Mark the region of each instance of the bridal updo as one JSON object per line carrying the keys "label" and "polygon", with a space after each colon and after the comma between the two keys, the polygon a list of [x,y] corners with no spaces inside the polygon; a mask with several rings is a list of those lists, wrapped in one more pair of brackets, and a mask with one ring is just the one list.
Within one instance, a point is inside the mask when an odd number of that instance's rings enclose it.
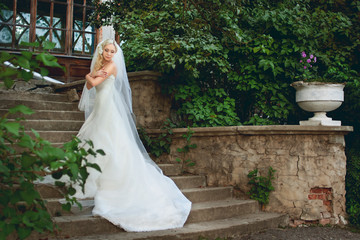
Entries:
{"label": "bridal updo", "polygon": [[117,47],[116,49],[115,41],[111,39],[107,39],[97,46],[97,58],[94,67],[93,72],[97,71],[101,69],[103,65],[103,61],[104,59],[102,53],[103,55],[103,50],[107,45],[112,44],[115,46],[116,51],[117,53]]}

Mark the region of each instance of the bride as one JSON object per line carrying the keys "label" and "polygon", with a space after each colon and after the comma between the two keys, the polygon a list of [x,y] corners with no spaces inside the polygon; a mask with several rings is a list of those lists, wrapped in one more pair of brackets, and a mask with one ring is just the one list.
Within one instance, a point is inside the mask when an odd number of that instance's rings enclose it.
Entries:
{"label": "bride", "polygon": [[183,227],[191,208],[191,202],[184,196],[171,179],[163,175],[161,169],[151,160],[139,138],[133,118],[131,99],[131,93],[122,51],[115,41],[108,39],[98,44],[91,65],[91,72],[86,75],[86,82],[79,106],[80,110],[85,111],[86,119],[78,134],[79,139],[92,139],[95,149],[103,149],[106,155],[88,160],[99,165],[102,171],[101,173],[93,169],[89,169],[90,174],[85,185],[85,192],[77,191],[76,198],[94,198],[95,206],[93,210],[93,215],[100,216],[127,231],[133,231],[137,232],[169,229]]}

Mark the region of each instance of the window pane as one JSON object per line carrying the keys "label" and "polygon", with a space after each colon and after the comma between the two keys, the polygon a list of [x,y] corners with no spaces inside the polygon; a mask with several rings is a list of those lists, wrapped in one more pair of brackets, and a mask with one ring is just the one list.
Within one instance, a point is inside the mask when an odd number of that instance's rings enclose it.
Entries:
{"label": "window pane", "polygon": [[67,5],[65,4],[56,4],[55,2],[54,6],[54,10],[53,25],[54,28],[65,29],[66,29],[66,21]]}
{"label": "window pane", "polygon": [[37,9],[37,17],[36,26],[42,27],[46,27],[49,28],[50,26],[50,8],[51,4],[48,2],[38,2]]}
{"label": "window pane", "polygon": [[[16,24],[26,25],[30,25],[30,0],[22,0],[21,3],[21,4],[17,4],[17,5]],[[17,2],[19,3],[19,1]]]}
{"label": "window pane", "polygon": [[84,0],[74,0],[74,4],[78,4],[83,5],[84,4]]}
{"label": "window pane", "polygon": [[[20,46],[21,42],[29,42],[29,32],[30,32],[28,27],[16,26],[16,30],[15,34],[16,40],[16,45],[19,46]],[[21,47],[24,48],[28,48],[26,47]]]}
{"label": "window pane", "polygon": [[13,15],[13,0],[5,0],[3,3],[5,7],[3,8],[5,9],[1,9],[0,14],[0,24],[3,23],[7,23],[11,24],[12,23]]}
{"label": "window pane", "polygon": [[[0,45],[3,47],[11,47],[12,39],[12,32],[13,26],[11,26],[12,24],[13,18],[13,0],[5,0],[4,2],[3,0],[4,8],[0,10]],[[7,24],[11,24],[11,25],[5,25]]]}
{"label": "window pane", "polygon": [[39,41],[41,43],[45,40],[50,40],[50,30],[48,29],[37,28],[36,31],[36,41]]}
{"label": "window pane", "polygon": [[[95,32],[95,28],[94,27],[89,24],[91,24],[89,19],[93,11],[92,9],[87,8],[86,11],[85,26],[86,30],[84,31],[88,31]],[[89,29],[91,28],[92,30]]]}
{"label": "window pane", "polygon": [[56,43],[54,50],[64,52],[65,50],[65,31],[58,30],[54,30],[53,33],[53,42]]}
{"label": "window pane", "polygon": [[82,7],[75,7],[74,5],[73,13],[74,13],[73,17],[74,21],[74,26],[75,24],[75,22],[83,22],[83,12],[84,8]]}
{"label": "window pane", "polygon": [[82,35],[78,32],[74,32],[73,37],[73,52],[76,53],[80,53],[82,52],[82,48],[83,40]]}
{"label": "window pane", "polygon": [[78,30],[81,31],[83,27],[83,22],[79,20],[74,20],[74,24],[73,28],[74,30]]}
{"label": "window pane", "polygon": [[92,55],[94,51],[95,45],[94,47],[95,39],[95,35],[93,34],[85,34],[85,40],[86,40],[85,44],[85,48],[84,52],[87,54],[88,54]]}
{"label": "window pane", "polygon": [[12,32],[10,27],[5,25],[0,25],[0,44],[3,46],[11,46],[12,40]]}

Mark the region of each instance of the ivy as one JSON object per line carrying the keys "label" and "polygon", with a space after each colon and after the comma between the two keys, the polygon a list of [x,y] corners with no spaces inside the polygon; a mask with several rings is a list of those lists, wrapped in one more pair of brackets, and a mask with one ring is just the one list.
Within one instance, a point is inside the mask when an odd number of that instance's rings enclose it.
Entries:
{"label": "ivy", "polygon": [[180,148],[177,148],[177,152],[182,154],[183,155],[182,158],[176,158],[176,161],[181,164],[181,168],[183,172],[184,171],[185,165],[189,167],[195,166],[196,163],[192,160],[188,158],[187,157],[187,156],[191,149],[193,149],[197,148],[197,145],[195,144],[191,144],[191,138],[194,133],[194,131],[189,128],[191,127],[187,127],[187,132],[182,136],[185,140],[186,142],[184,146]]}
{"label": "ivy", "polygon": [[[197,0],[185,1],[164,0],[156,1],[120,1],[95,2],[97,7],[92,19],[97,26],[112,24],[120,35],[128,69],[132,71],[148,69],[159,71],[165,75],[164,87],[168,86],[169,93],[177,95],[173,108],[188,121],[183,125],[201,126],[237,125],[241,123],[278,124],[297,122],[297,115],[302,114],[295,104],[293,91],[289,86],[301,72],[296,67],[301,51],[310,51],[318,57],[319,73],[329,81],[344,82],[359,82],[359,63],[358,59],[360,42],[359,37],[360,28],[358,19],[359,3],[353,0],[345,1],[315,1],[311,0],[291,1],[250,0],[222,1],[218,0],[202,1]],[[213,107],[216,103],[231,107],[224,111],[216,111]],[[189,87],[201,88],[196,99],[193,92],[187,91]],[[213,93],[224,90],[221,96]],[[260,122],[252,118],[263,118]]]}
{"label": "ivy", "polygon": [[275,179],[274,174],[276,171],[271,167],[270,166],[268,170],[268,174],[266,177],[259,175],[259,173],[258,169],[249,172],[248,176],[249,180],[248,184],[252,185],[250,190],[247,194],[249,195],[251,199],[257,200],[262,206],[268,204],[269,200],[270,192],[274,190],[274,188],[271,181]]}
{"label": "ivy", "polygon": [[148,153],[152,155],[156,158],[160,157],[161,155],[165,153],[169,154],[170,152],[170,148],[172,141],[171,135],[173,135],[173,130],[172,130],[175,126],[176,125],[169,120],[171,119],[166,119],[160,129],[161,130],[162,130],[160,134],[155,137],[151,138],[143,127],[139,127],[138,132],[139,132],[139,136],[144,145],[144,146]]}

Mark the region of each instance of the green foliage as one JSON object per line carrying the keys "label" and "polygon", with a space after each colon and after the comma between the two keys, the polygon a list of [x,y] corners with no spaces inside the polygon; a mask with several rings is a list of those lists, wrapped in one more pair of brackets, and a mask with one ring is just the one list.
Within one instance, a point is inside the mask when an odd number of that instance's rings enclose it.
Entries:
{"label": "green foliage", "polygon": [[176,161],[182,164],[182,170],[184,170],[185,165],[189,167],[194,166],[195,164],[195,162],[188,158],[187,159],[187,155],[191,149],[193,149],[197,148],[197,145],[195,144],[191,144],[191,138],[194,132],[193,129],[192,131],[188,125],[186,134],[182,134],[184,135],[182,136],[186,141],[185,145],[181,148],[177,148],[177,152],[183,154],[183,158],[176,158]]}
{"label": "green foliage", "polygon": [[217,89],[209,89],[206,91],[202,91],[198,85],[194,84],[195,85],[182,85],[173,90],[176,102],[181,106],[178,111],[178,114],[185,116],[186,120],[186,125],[190,124],[194,127],[226,126],[231,125],[239,125],[239,119],[236,114],[235,109],[235,100],[229,97],[223,88]]}
{"label": "green foliage", "polygon": [[[337,0],[327,1],[303,0],[299,1],[241,0],[178,1],[170,0],[150,1],[120,0],[97,3],[97,9],[92,17],[96,24],[113,24],[121,38],[128,69],[132,71],[148,69],[156,70],[164,74],[165,83],[171,86],[170,90],[180,90],[171,93],[183,95],[186,91],[186,96],[178,98],[174,106],[194,126],[235,125],[239,122],[236,117],[243,123],[274,124],[297,122],[300,111],[295,104],[293,91],[289,86],[301,72],[296,66],[303,51],[310,52],[317,56],[318,73],[329,81],[345,82],[359,82],[359,65],[360,28],[358,16],[360,3],[354,0],[344,1]],[[217,112],[212,105],[218,102],[226,106],[232,106],[228,110]],[[194,99],[193,94],[185,88],[194,86],[200,87],[201,93]],[[214,92],[225,91],[219,96]],[[263,120],[252,120],[259,117]],[[216,114],[216,122],[212,117]],[[201,106],[207,109],[202,111]]]}
{"label": "green foliage", "polygon": [[257,200],[261,205],[267,205],[269,202],[269,198],[270,192],[274,190],[274,188],[271,181],[275,179],[274,174],[276,171],[271,167],[270,166],[268,170],[268,174],[265,178],[264,176],[259,176],[258,168],[249,172],[248,176],[249,180],[248,184],[252,185],[251,189],[250,190],[247,194],[249,195],[251,199]]}
{"label": "green foliage", "polygon": [[[0,118],[0,208],[2,213],[0,217],[0,239],[6,239],[7,236],[15,232],[19,239],[24,239],[30,235],[32,231],[42,232],[47,231],[52,231],[54,227],[50,216],[46,210],[44,202],[41,198],[35,186],[35,182],[43,179],[43,176],[51,174],[57,180],[55,185],[62,186],[65,190],[64,197],[67,202],[62,208],[69,210],[72,204],[78,203],[73,196],[76,192],[74,184],[81,186],[83,191],[85,182],[88,176],[87,167],[95,168],[100,171],[99,166],[87,161],[87,157],[91,156],[95,157],[98,154],[105,155],[102,150],[94,150],[91,141],[86,141],[86,144],[81,142],[78,138],[74,137],[72,141],[65,143],[63,147],[59,148],[55,148],[47,141],[41,138],[35,130],[31,129],[33,137],[26,133],[23,126],[20,122],[24,118],[17,118],[13,120],[8,119],[9,114],[14,114],[19,112],[23,114],[31,114],[34,112],[25,106],[19,105]],[[69,179],[66,185],[60,178],[66,175]]]}
{"label": "green foliage", "polygon": [[347,165],[346,186],[346,207],[350,223],[356,227],[360,227],[360,146],[359,137],[357,134],[357,138],[353,144],[352,148],[347,152]]}
{"label": "green foliage", "polygon": [[[46,67],[54,67],[64,69],[57,61],[57,58],[52,55],[46,51],[55,47],[55,43],[44,41],[41,47],[43,51],[36,54],[32,52],[28,51],[23,51],[19,54],[11,53],[3,51],[0,52],[0,78],[3,83],[0,83],[0,88],[3,84],[7,88],[11,88],[14,83],[14,79],[20,79],[28,81],[33,77],[33,71],[39,72],[42,76],[46,76],[49,72]],[[41,45],[37,42],[31,43],[22,42],[21,44],[26,46],[33,47],[38,47]],[[6,60],[18,68],[7,67],[3,64]]]}
{"label": "green foliage", "polygon": [[171,136],[173,133],[172,129],[176,126],[168,119],[164,122],[164,123],[161,128],[160,127],[161,132],[158,136],[153,138],[149,136],[145,129],[142,127],[138,128],[139,136],[145,147],[148,153],[152,154],[153,156],[157,158],[161,156],[161,155],[165,153],[169,154],[170,152],[170,148],[172,141]]}

